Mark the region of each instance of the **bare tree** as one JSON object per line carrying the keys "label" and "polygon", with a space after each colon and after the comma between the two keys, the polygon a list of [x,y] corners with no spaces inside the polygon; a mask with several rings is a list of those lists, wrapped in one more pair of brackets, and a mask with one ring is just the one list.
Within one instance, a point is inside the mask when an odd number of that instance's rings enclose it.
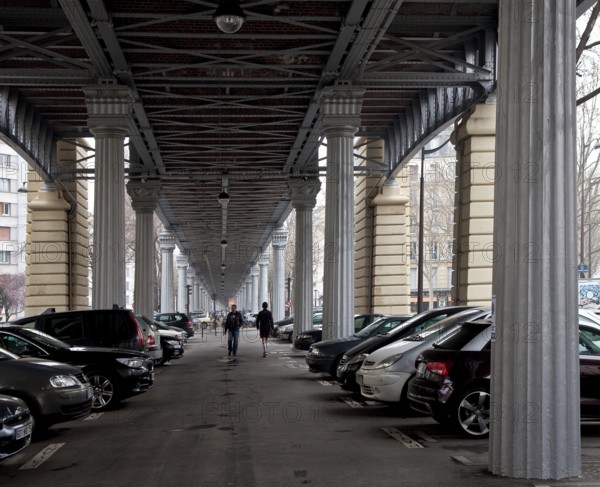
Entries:
{"label": "bare tree", "polygon": [[5,274],[0,274],[0,307],[5,317],[5,321],[8,321],[12,315],[16,315],[24,309],[25,297],[25,273],[13,274]]}

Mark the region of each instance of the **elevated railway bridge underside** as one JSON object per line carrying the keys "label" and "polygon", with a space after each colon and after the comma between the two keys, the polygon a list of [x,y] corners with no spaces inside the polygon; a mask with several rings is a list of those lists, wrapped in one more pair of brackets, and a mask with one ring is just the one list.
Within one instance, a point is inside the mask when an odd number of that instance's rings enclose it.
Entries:
{"label": "elevated railway bridge underside", "polygon": [[[522,187],[511,177],[496,182],[495,214],[494,243],[498,249],[526,239],[539,239],[539,265],[500,255],[493,261],[498,320],[527,323],[552,314],[555,324],[575,320],[568,289],[574,282],[575,251],[567,241],[574,223],[574,179],[567,163],[573,157],[574,71],[575,20],[596,0],[534,0],[519,2],[499,0],[285,0],[240,0],[245,20],[239,32],[220,32],[213,17],[220,2],[199,0],[0,0],[0,134],[26,159],[41,181],[39,196],[29,195],[31,211],[70,210],[67,220],[76,219],[84,204],[75,205],[82,181],[95,179],[93,306],[124,305],[124,200],[126,187],[136,211],[136,305],[151,314],[152,290],[148,283],[154,263],[150,216],[156,212],[169,232],[161,237],[161,246],[168,251],[177,246],[208,296],[234,297],[256,271],[267,245],[279,246],[279,228],[294,207],[299,212],[301,248],[311,247],[310,218],[320,175],[327,174],[326,230],[325,243],[335,257],[325,261],[324,294],[324,334],[347,335],[353,312],[354,175],[365,175],[391,181],[428,140],[482,103],[498,105],[498,129],[494,128],[495,161],[532,161],[544,178]],[[576,402],[576,392],[567,386],[577,375],[557,379],[555,395],[570,398],[547,408],[548,396],[532,386],[532,396],[557,418],[554,435],[563,439],[549,444],[534,426],[493,434],[491,470],[497,474],[542,478],[560,478],[576,475],[580,466],[577,441],[564,431],[574,427],[572,413],[557,414],[555,409]],[[552,352],[566,356],[567,367],[550,367],[555,375],[575,373],[576,336],[559,328],[527,352],[514,345],[503,350],[503,361],[522,376],[535,377],[543,369],[548,343],[565,342]],[[310,255],[297,254],[297,268],[299,316],[306,321],[313,298]],[[535,104],[530,97],[501,97],[516,85],[535,88]],[[500,389],[509,402],[520,388],[506,373]],[[355,139],[380,149],[375,158],[354,146]],[[319,148],[327,139],[326,163],[319,162]],[[509,458],[503,441],[521,453]],[[260,295],[248,295],[246,300],[254,309]],[[526,294],[534,299],[526,306],[517,300]],[[94,147],[83,147],[87,137],[95,139]],[[559,287],[564,296],[544,294]],[[79,306],[69,291],[69,307]]]}

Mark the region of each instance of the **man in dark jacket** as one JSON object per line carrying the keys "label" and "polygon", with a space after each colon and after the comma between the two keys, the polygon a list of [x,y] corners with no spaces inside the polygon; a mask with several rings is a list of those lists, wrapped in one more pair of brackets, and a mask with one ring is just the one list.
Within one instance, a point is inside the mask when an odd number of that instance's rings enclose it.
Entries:
{"label": "man in dark jacket", "polygon": [[228,333],[228,355],[231,356],[231,355],[236,356],[238,347],[239,335],[240,329],[243,324],[243,318],[240,312],[237,311],[237,306],[232,304],[231,308],[231,312],[227,316],[225,322],[225,326],[224,331]]}
{"label": "man in dark jacket", "polygon": [[267,353],[268,338],[271,336],[274,328],[274,324],[272,314],[268,309],[268,303],[263,301],[262,306],[262,310],[258,313],[256,321],[256,325],[260,335],[262,341],[263,349],[263,357],[266,357]]}

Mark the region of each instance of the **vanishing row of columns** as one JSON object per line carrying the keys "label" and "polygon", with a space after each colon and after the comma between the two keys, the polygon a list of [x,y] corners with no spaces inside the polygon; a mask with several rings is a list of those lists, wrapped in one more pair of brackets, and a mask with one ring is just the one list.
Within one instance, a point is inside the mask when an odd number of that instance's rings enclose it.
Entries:
{"label": "vanishing row of columns", "polygon": [[[532,0],[528,2],[499,2],[498,93],[495,163],[493,228],[492,283],[482,282],[471,291],[491,290],[495,306],[495,344],[492,348],[492,414],[489,467],[494,474],[511,477],[549,479],[575,477],[581,474],[581,454],[579,420],[579,374],[576,297],[575,166],[575,3],[558,0]],[[359,128],[363,91],[346,82],[324,89],[321,107],[324,134],[328,139],[324,281],[324,338],[351,335],[354,309],[354,221],[353,139]],[[128,88],[115,85],[99,85],[85,88],[90,128],[96,139],[96,168],[93,307],[102,308],[125,303],[124,228],[124,169],[123,142],[127,134],[131,104]],[[135,288],[136,309],[152,314],[151,295],[144,283],[150,281],[151,244],[149,218],[159,187],[128,185],[138,215]],[[312,303],[312,279],[307,279],[309,256],[305,253],[303,264],[296,263],[296,313],[307,319]],[[173,296],[173,252],[175,245],[172,235],[160,236],[170,266],[163,267],[162,296]],[[298,212],[297,239],[307,245],[312,227],[307,207],[298,198],[293,203]],[[239,299],[255,301],[254,288],[258,288],[258,301],[267,300],[265,269],[263,255],[259,259],[258,283],[249,294],[241,285]],[[277,318],[285,305],[284,286],[279,285],[284,274],[274,269],[272,310]],[[35,207],[64,213],[65,205],[50,194],[57,191],[48,184]],[[470,244],[460,259],[486,260]],[[279,262],[280,239],[276,230],[273,235],[274,262]],[[464,194],[470,198],[487,198],[474,183],[473,191]],[[474,152],[471,142],[464,142],[465,153]],[[537,13],[535,22],[523,22],[533,12]],[[489,222],[483,218],[484,233],[489,231]],[[467,269],[459,279],[470,280]],[[161,302],[166,310],[173,303]],[[466,225],[458,231],[469,233]]]}

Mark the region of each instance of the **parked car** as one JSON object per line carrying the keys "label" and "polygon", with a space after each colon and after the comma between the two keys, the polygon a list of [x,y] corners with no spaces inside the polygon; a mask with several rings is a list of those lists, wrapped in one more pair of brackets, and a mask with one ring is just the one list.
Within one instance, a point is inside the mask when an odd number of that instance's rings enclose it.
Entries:
{"label": "parked car", "polygon": [[143,352],[147,351],[148,344],[141,327],[131,310],[121,309],[98,309],[56,312],[51,308],[40,314],[16,320],[12,323],[29,328],[36,329],[74,346],[91,346],[128,349]]}
{"label": "parked car", "polygon": [[[308,350],[312,344],[320,342],[322,339],[322,314],[321,317],[321,327],[303,331],[294,341],[294,348],[302,350]],[[355,333],[361,330],[379,318],[383,316],[382,314],[358,314],[354,316],[354,331]]]}
{"label": "parked car", "polygon": [[0,347],[21,357],[33,357],[49,359],[76,366],[86,374],[93,388],[93,396],[92,409],[99,411],[112,407],[117,403],[127,398],[148,391],[154,384],[154,360],[146,354],[139,352],[120,349],[111,349],[96,347],[71,347],[66,343],[42,332],[17,326],[2,326],[0,330]]}
{"label": "parked car", "polygon": [[192,321],[195,331],[199,331],[203,324],[205,329],[212,321],[212,319],[207,311],[197,311],[190,313],[190,317]]}
{"label": "parked car", "polygon": [[411,316],[390,316],[383,317],[375,321],[362,330],[349,337],[326,340],[310,346],[307,354],[305,360],[309,367],[309,371],[315,373],[328,373],[334,377],[337,377],[337,369],[344,353],[363,341],[378,334],[385,334],[409,319]]}
{"label": "parked car", "polygon": [[450,334],[465,322],[490,317],[491,312],[489,308],[474,308],[457,313],[434,324],[415,334],[382,347],[369,354],[356,374],[356,378],[362,395],[366,398],[390,403],[403,407],[407,406],[406,394],[408,381],[416,374],[415,360],[422,352],[430,348],[437,341]]}
{"label": "parked car", "polygon": [[[466,436],[477,438],[487,437],[489,433],[490,405],[491,348],[491,319],[464,323],[450,335],[435,343],[434,347],[423,352],[417,359],[417,374],[409,381],[407,396],[410,405],[413,409],[430,415],[439,422],[448,424]],[[592,420],[596,421],[600,420],[600,321],[590,318],[584,310],[580,310],[579,317],[580,404],[582,421]]]}
{"label": "parked car", "polygon": [[414,334],[447,317],[470,308],[470,306],[449,306],[451,307],[438,308],[426,311],[414,316],[397,327],[383,335],[378,334],[360,343],[352,348],[342,355],[337,371],[337,378],[342,387],[348,390],[357,392],[361,389],[356,382],[356,373],[360,368],[367,355],[377,349],[388,344]]}
{"label": "parked car", "polygon": [[142,315],[140,315],[135,318],[141,323],[151,324],[159,330],[160,339],[162,347],[162,356],[157,365],[163,365],[167,362],[174,359],[178,359],[182,357],[184,353],[184,339],[183,335],[188,336],[185,332],[177,328],[167,326],[154,321],[147,317]]}
{"label": "parked car", "polygon": [[136,315],[136,319],[141,328],[146,345],[144,352],[153,358],[155,364],[159,364],[163,363],[163,347],[159,329],[152,320],[147,321],[141,320]]}
{"label": "parked car", "polygon": [[[294,324],[292,320],[292,323],[287,324],[279,327],[277,336],[279,339],[286,340],[293,343],[293,332]],[[321,329],[323,317],[322,313],[314,313],[312,320],[312,329]]]}
{"label": "parked car", "polygon": [[293,315],[289,317],[281,320],[276,321],[274,324],[273,333],[273,337],[276,338],[280,338],[280,328],[290,324],[293,324],[294,319]]}
{"label": "parked car", "polygon": [[180,328],[175,327],[163,324],[163,323],[153,320],[154,324],[158,327],[160,332],[167,331],[175,332],[181,343],[183,346],[188,340],[188,335],[185,331]]}
{"label": "parked car", "polygon": [[44,429],[54,424],[84,417],[90,414],[92,406],[93,389],[84,373],[77,367],[49,360],[37,358],[22,358],[3,349],[0,349],[0,396],[9,396],[16,397],[25,402],[34,420],[34,431]]}
{"label": "parked car", "polygon": [[0,395],[0,461],[10,457],[25,449],[31,442],[33,426],[33,419],[25,402],[16,397]]}
{"label": "parked car", "polygon": [[165,324],[179,328],[183,330],[187,333],[190,338],[194,336],[194,329],[192,321],[186,314],[182,313],[159,313],[154,315],[154,320]]}

